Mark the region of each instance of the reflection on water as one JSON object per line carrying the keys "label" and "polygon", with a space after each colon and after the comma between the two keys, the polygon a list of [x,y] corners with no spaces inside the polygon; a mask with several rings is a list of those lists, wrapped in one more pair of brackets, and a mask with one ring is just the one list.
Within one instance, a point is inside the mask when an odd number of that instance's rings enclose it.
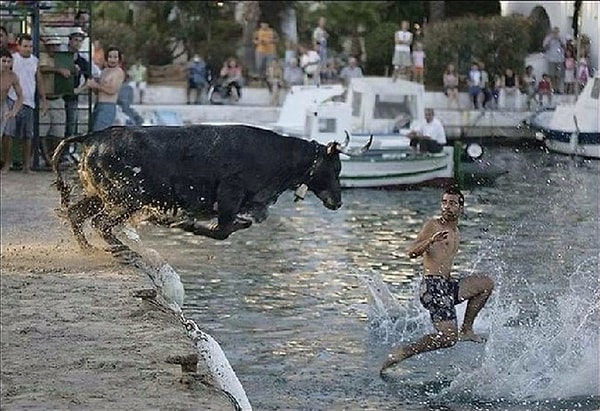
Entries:
{"label": "reflection on water", "polygon": [[[285,193],[272,208],[269,219],[220,242],[173,230],[149,227],[139,230],[145,245],[156,249],[177,270],[186,288],[185,312],[220,342],[256,410],[303,409],[370,409],[374,410],[575,409],[598,409],[599,284],[599,208],[600,162],[577,163],[567,157],[551,155],[539,151],[521,152],[507,148],[491,149],[491,160],[512,170],[493,186],[466,191],[466,214],[460,225],[463,242],[455,263],[457,274],[487,273],[495,279],[498,289],[474,327],[490,338],[486,345],[462,343],[450,349],[413,357],[393,371],[385,382],[378,375],[379,365],[392,344],[411,340],[431,329],[427,315],[416,302],[414,290],[418,282],[420,260],[409,260],[405,252],[425,220],[438,212],[440,190],[398,191],[354,190],[344,191],[344,208],[334,212],[325,209],[312,194],[303,203],[293,203],[291,193]],[[459,306],[459,319],[465,309]]]}

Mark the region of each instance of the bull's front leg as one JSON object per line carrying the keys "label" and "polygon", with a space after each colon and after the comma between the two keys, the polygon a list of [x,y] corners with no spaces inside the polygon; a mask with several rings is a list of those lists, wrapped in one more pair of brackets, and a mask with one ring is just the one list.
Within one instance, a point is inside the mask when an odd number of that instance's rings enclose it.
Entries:
{"label": "bull's front leg", "polygon": [[248,228],[252,225],[252,221],[237,217],[245,194],[244,188],[230,184],[221,184],[217,191],[217,223],[209,226],[206,226],[195,223],[193,229],[189,230],[195,234],[200,235],[219,240],[223,240],[229,237],[230,234],[238,230]]}

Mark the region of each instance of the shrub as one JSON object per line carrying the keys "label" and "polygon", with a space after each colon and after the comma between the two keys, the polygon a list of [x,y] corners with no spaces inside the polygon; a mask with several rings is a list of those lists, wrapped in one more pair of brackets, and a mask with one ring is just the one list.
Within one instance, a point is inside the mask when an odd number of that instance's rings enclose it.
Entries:
{"label": "shrub", "polygon": [[386,22],[375,26],[374,28],[365,34],[365,46],[367,53],[366,75],[384,75],[386,65],[391,67],[392,58],[394,51],[394,34],[398,29],[398,23]]}
{"label": "shrub", "polygon": [[466,76],[473,61],[478,60],[483,61],[492,81],[494,75],[503,73],[505,69],[509,67],[520,76],[524,71],[524,61],[529,45],[529,22],[526,18],[519,16],[477,18],[471,17],[450,20],[428,25],[423,42],[426,55],[426,65],[425,80],[429,88],[437,89],[442,87],[442,75],[448,63],[453,63],[461,76]]}

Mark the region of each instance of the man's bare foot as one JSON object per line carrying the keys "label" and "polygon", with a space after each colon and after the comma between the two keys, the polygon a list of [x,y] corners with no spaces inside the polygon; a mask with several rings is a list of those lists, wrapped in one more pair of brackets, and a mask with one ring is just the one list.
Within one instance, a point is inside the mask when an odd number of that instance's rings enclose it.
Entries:
{"label": "man's bare foot", "polygon": [[485,338],[480,336],[476,334],[471,330],[472,331],[461,331],[459,334],[459,341],[471,341],[473,342],[482,343],[486,341]]}
{"label": "man's bare foot", "polygon": [[396,364],[402,361],[408,357],[401,347],[393,353],[390,353],[387,358],[382,365],[382,366],[380,370],[380,374],[382,374],[385,370],[391,366]]}

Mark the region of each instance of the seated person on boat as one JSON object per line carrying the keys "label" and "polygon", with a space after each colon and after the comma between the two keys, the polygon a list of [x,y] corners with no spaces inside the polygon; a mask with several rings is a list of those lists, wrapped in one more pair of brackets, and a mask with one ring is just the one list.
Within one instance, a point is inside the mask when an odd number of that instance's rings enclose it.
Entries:
{"label": "seated person on boat", "polygon": [[431,108],[425,108],[425,123],[420,124],[413,128],[411,130],[407,135],[410,140],[410,145],[416,153],[438,153],[442,152],[444,146],[447,142],[447,140],[444,128],[442,124],[438,119],[434,117],[434,110]]}

